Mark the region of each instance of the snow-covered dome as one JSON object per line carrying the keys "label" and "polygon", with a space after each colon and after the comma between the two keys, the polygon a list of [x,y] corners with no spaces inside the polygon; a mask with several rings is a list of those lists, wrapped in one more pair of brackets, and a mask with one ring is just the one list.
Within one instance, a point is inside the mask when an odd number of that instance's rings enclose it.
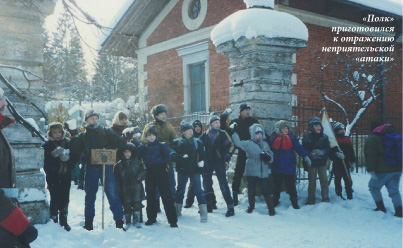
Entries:
{"label": "snow-covered dome", "polygon": [[244,0],[248,7],[248,9],[238,11],[229,16],[219,23],[211,32],[211,39],[215,46],[217,46],[228,41],[234,40],[235,41],[244,36],[248,39],[250,39],[262,36],[269,38],[292,38],[307,41],[308,39],[308,30],[304,23],[296,17],[287,13],[268,9],[275,5],[271,0]]}

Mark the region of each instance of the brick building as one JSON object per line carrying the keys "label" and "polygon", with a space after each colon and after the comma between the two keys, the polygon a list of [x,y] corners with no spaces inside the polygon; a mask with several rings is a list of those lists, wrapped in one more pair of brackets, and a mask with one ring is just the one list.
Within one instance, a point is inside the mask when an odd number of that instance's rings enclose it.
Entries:
{"label": "brick building", "polygon": [[[246,8],[244,0],[161,0],[157,1],[145,0],[136,0],[131,4],[102,45],[101,53],[120,56],[137,57],[139,72],[139,93],[141,108],[147,112],[154,104],[165,103],[171,111],[179,113],[206,112],[212,106],[228,105],[231,82],[229,82],[229,60],[225,55],[216,53],[215,47],[210,40],[210,33],[217,23],[233,13]],[[385,95],[378,97],[371,108],[376,111],[398,111],[401,117],[402,101],[402,71],[401,4],[387,0],[380,6],[368,6],[356,0],[276,0],[275,10],[289,13],[297,17],[308,27],[309,35],[307,47],[298,51],[294,57],[295,67],[293,71],[293,99],[290,105],[322,101],[321,89],[332,88],[328,94],[334,96],[339,94],[334,80],[342,75],[338,72],[345,70],[345,65],[335,63],[323,74],[318,63],[318,56],[323,56],[329,61],[335,61],[343,55],[330,52],[322,52],[323,47],[346,46],[353,46],[352,43],[340,42],[341,37],[393,37],[394,53],[386,55],[394,58],[394,62],[382,64],[393,68],[385,71]],[[393,27],[394,32],[344,32],[337,35],[332,31],[332,27]],[[364,18],[373,14],[377,17],[391,17],[394,21],[384,22],[365,22]],[[373,69],[381,63],[367,62],[368,73],[379,76],[379,69]],[[392,44],[372,43],[353,44],[355,46],[386,46]],[[382,95],[382,86],[376,92]],[[355,99],[346,99],[345,105]],[[335,36],[339,36],[339,42],[334,41]],[[379,56],[372,54],[365,56]]]}

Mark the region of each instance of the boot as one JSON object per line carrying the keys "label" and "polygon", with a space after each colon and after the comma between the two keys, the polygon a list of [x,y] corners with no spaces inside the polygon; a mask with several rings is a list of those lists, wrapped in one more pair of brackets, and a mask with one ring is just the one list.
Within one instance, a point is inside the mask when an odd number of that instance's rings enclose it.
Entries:
{"label": "boot", "polygon": [[395,207],[395,215],[394,216],[402,218],[402,206],[399,206]]}
{"label": "boot", "polygon": [[124,225],[123,220],[117,220],[115,221],[116,227],[116,228],[121,229],[123,229],[123,223]]}
{"label": "boot", "polygon": [[255,207],[255,196],[249,196],[248,194],[248,199],[249,203],[248,210],[247,208],[246,213],[252,213]]}
{"label": "boot", "polygon": [[238,204],[238,196],[237,192],[233,191],[233,196],[234,206],[237,206]]}
{"label": "boot", "polygon": [[266,195],[265,194],[264,198],[266,202],[269,212],[270,217],[271,216],[274,216],[275,214],[275,213],[272,197],[271,198],[270,194]]}
{"label": "boot", "polygon": [[353,195],[352,192],[347,192],[347,198],[348,200],[352,200],[353,199]]}
{"label": "boot", "polygon": [[50,218],[54,223],[58,223],[58,216],[56,215],[51,215]]}
{"label": "boot", "polygon": [[85,229],[89,231],[92,231],[93,229],[93,220],[85,220],[84,230]]}
{"label": "boot", "polygon": [[175,208],[177,216],[177,217],[181,216],[181,213],[183,204],[175,203],[174,204]]}
{"label": "boot", "polygon": [[83,181],[79,181],[78,184],[77,189],[80,190],[84,190],[84,182]]}
{"label": "boot", "polygon": [[66,208],[62,210],[59,215],[60,226],[64,227],[65,230],[69,232],[71,229],[71,228],[67,222],[67,217],[68,215],[67,208]]}
{"label": "boot", "polygon": [[178,228],[178,227],[177,223],[170,223],[170,227],[173,228]]}
{"label": "boot", "polygon": [[193,204],[193,202],[192,204],[189,200],[188,202],[189,198],[188,200],[187,198],[186,203],[184,207],[185,208],[191,208]]}
{"label": "boot", "polygon": [[298,197],[290,197],[291,203],[293,208],[296,209],[300,209],[300,208],[298,204]]}
{"label": "boot", "polygon": [[234,208],[232,207],[233,208],[228,208],[227,213],[226,211],[225,217],[230,217],[235,215]]}
{"label": "boot", "polygon": [[199,204],[200,216],[200,222],[202,223],[206,223],[208,218],[207,209],[207,204]]}
{"label": "boot", "polygon": [[377,207],[377,208],[373,210],[375,211],[381,211],[385,213],[386,213],[386,211],[383,201],[378,201],[380,202],[375,202]]}
{"label": "boot", "polygon": [[149,219],[148,219],[145,223],[146,226],[149,226],[157,222],[155,221],[157,220]]}
{"label": "boot", "polygon": [[126,213],[125,216],[125,227],[122,229],[125,231],[127,231],[130,227],[132,223],[131,222],[131,213]]}
{"label": "boot", "polygon": [[142,228],[141,221],[140,223],[141,212],[139,211],[135,211],[133,215],[133,223],[136,227],[137,228]]}

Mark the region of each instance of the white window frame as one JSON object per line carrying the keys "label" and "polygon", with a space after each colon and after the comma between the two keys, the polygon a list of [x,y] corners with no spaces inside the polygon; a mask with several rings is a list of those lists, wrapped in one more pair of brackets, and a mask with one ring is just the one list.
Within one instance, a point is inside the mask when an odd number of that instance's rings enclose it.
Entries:
{"label": "white window frame", "polygon": [[206,105],[205,108],[207,113],[209,111],[210,101],[210,79],[209,74],[209,45],[210,41],[205,41],[200,43],[177,49],[178,55],[182,57],[183,63],[183,85],[184,93],[183,91],[184,101],[184,114],[191,114],[191,81],[190,76],[189,69],[191,65],[200,64],[204,63],[205,69],[205,101]]}

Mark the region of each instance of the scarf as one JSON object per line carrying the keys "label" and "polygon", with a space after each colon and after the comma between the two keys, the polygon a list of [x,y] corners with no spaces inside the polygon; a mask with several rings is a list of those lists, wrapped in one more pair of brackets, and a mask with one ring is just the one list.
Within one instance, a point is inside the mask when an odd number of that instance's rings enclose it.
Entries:
{"label": "scarf", "polygon": [[292,148],[293,147],[292,142],[292,141],[288,135],[278,135],[276,139],[273,143],[273,148],[277,149],[275,150],[280,150],[280,149],[284,150],[288,150]]}

